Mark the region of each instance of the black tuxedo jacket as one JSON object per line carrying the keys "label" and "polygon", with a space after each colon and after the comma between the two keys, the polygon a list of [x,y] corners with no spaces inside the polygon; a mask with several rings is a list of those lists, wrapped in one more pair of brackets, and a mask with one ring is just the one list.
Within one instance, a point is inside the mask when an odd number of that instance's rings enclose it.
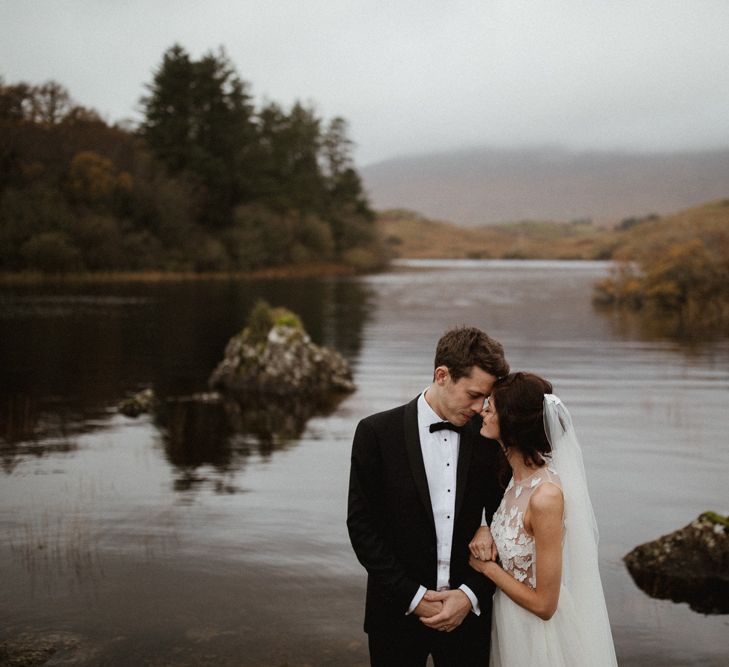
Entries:
{"label": "black tuxedo jacket", "polygon": [[[364,631],[386,627],[390,629],[420,622],[412,615],[406,616],[407,610],[420,585],[435,590],[437,578],[437,558],[435,525],[419,437],[416,399],[407,404],[363,419],[356,429],[352,450],[347,522],[350,538],[357,557],[368,573]],[[460,438],[454,524],[450,568],[450,586],[453,590],[465,583],[478,597],[484,631],[489,632],[491,604],[494,587],[490,580],[468,566],[468,544],[479,526],[484,508],[489,523],[504,492],[498,482],[500,450],[497,443],[480,436],[481,419],[477,415],[466,427]]]}

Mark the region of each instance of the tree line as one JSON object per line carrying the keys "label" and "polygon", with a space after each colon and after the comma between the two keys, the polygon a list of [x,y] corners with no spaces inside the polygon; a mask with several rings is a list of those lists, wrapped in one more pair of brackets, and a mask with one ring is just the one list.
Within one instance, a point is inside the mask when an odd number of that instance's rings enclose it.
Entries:
{"label": "tree line", "polygon": [[0,83],[0,271],[243,271],[292,263],[339,262],[364,270],[378,268],[386,258],[374,225],[374,218],[352,159],[346,121],[338,116],[326,122],[310,107],[297,102],[289,110],[272,101],[255,108],[248,83],[242,80],[223,50],[194,59],[178,44],[166,51],[140,101],[144,117],[138,127],[106,123],[95,110],[76,104],[63,86],[53,81],[40,85]]}

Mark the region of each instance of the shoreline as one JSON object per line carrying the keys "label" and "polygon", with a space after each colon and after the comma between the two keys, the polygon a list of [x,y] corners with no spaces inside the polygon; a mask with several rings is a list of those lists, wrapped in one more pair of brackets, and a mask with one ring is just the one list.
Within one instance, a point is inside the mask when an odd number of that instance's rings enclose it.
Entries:
{"label": "shoreline", "polygon": [[342,264],[305,264],[263,268],[249,271],[196,272],[192,271],[118,271],[48,274],[32,271],[12,273],[0,273],[0,285],[27,285],[49,283],[107,283],[148,282],[175,282],[276,279],[345,276],[355,275],[356,271],[353,267]]}
{"label": "shoreline", "polygon": [[[495,256],[491,257],[452,257],[440,255],[412,255],[393,256],[387,265],[375,271],[362,272],[349,265],[339,264],[311,264],[270,267],[247,271],[218,271],[210,272],[150,270],[144,271],[115,271],[52,273],[44,273],[37,271],[0,272],[0,286],[27,285],[35,285],[52,283],[75,284],[166,283],[181,282],[225,281],[249,281],[265,279],[278,280],[296,278],[314,278],[352,276],[364,273],[379,273],[383,271],[401,270],[405,267],[397,263],[401,261],[413,261],[417,262],[462,260],[469,261],[487,260],[512,262],[516,263],[533,261],[583,263],[612,260],[597,260],[582,258],[553,258],[548,256],[522,257]],[[406,267],[411,270],[417,267]]]}

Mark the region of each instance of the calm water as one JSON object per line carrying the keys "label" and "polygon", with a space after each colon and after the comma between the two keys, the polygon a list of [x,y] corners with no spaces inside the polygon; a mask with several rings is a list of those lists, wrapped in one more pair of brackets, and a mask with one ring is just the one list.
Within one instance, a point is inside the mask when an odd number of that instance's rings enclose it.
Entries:
{"label": "calm water", "polygon": [[[504,343],[512,366],[546,374],[570,408],[582,442],[601,533],[601,569],[621,665],[725,665],[729,648],[729,616],[702,616],[682,604],[651,599],[635,587],[620,559],[634,546],[684,525],[706,509],[729,510],[726,476],[729,472],[729,343],[721,341],[684,347],[592,309],[590,284],[608,270],[604,263],[417,261],[386,274],[354,279],[5,288],[0,289],[0,570],[0,639],[53,636],[72,643],[73,665],[327,665],[343,667],[367,664],[366,641],[361,629],[365,575],[351,552],[344,524],[351,435],[361,416],[407,401],[428,384],[435,341],[449,325],[467,323],[483,327]],[[249,308],[258,297],[298,311],[315,341],[336,347],[352,362],[359,389],[331,411],[272,434],[246,421],[236,429],[222,411],[185,400],[203,390],[228,338],[242,326]],[[124,395],[152,385],[165,405],[156,418],[125,419],[114,407]],[[273,405],[276,424],[284,420],[291,406]]]}

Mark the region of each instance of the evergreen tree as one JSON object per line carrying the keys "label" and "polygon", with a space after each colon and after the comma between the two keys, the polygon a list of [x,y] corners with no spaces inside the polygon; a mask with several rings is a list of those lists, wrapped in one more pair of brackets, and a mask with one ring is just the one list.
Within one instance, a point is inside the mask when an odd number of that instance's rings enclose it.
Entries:
{"label": "evergreen tree", "polygon": [[232,208],[242,200],[252,197],[249,172],[257,138],[252,120],[253,110],[247,90],[247,84],[241,80],[224,52],[207,54],[198,61],[193,61],[182,47],[175,45],[165,53],[162,64],[155,74],[153,83],[149,87],[150,94],[142,100],[145,113],[142,134],[153,153],[165,164],[173,175],[183,174],[192,177],[202,190],[205,204],[201,207],[201,222],[213,227],[222,227],[230,224]]}
{"label": "evergreen tree", "polygon": [[148,88],[150,95],[141,99],[146,119],[141,128],[143,136],[156,157],[164,163],[173,175],[189,168],[191,160],[192,126],[192,93],[194,77],[193,65],[186,51],[180,45],[174,45],[164,54],[161,66],[155,73],[153,82]]}
{"label": "evergreen tree", "polygon": [[334,183],[344,170],[351,168],[353,164],[351,156],[351,150],[353,146],[353,142],[347,137],[348,126],[346,120],[340,117],[336,117],[330,121],[322,140],[322,144],[325,172],[330,181]]}
{"label": "evergreen tree", "polygon": [[259,115],[260,151],[264,167],[263,194],[276,209],[295,209],[302,212],[322,213],[326,206],[326,190],[324,177],[319,167],[319,156],[321,144],[320,121],[312,110],[296,102],[288,115],[276,104],[268,104]]}

